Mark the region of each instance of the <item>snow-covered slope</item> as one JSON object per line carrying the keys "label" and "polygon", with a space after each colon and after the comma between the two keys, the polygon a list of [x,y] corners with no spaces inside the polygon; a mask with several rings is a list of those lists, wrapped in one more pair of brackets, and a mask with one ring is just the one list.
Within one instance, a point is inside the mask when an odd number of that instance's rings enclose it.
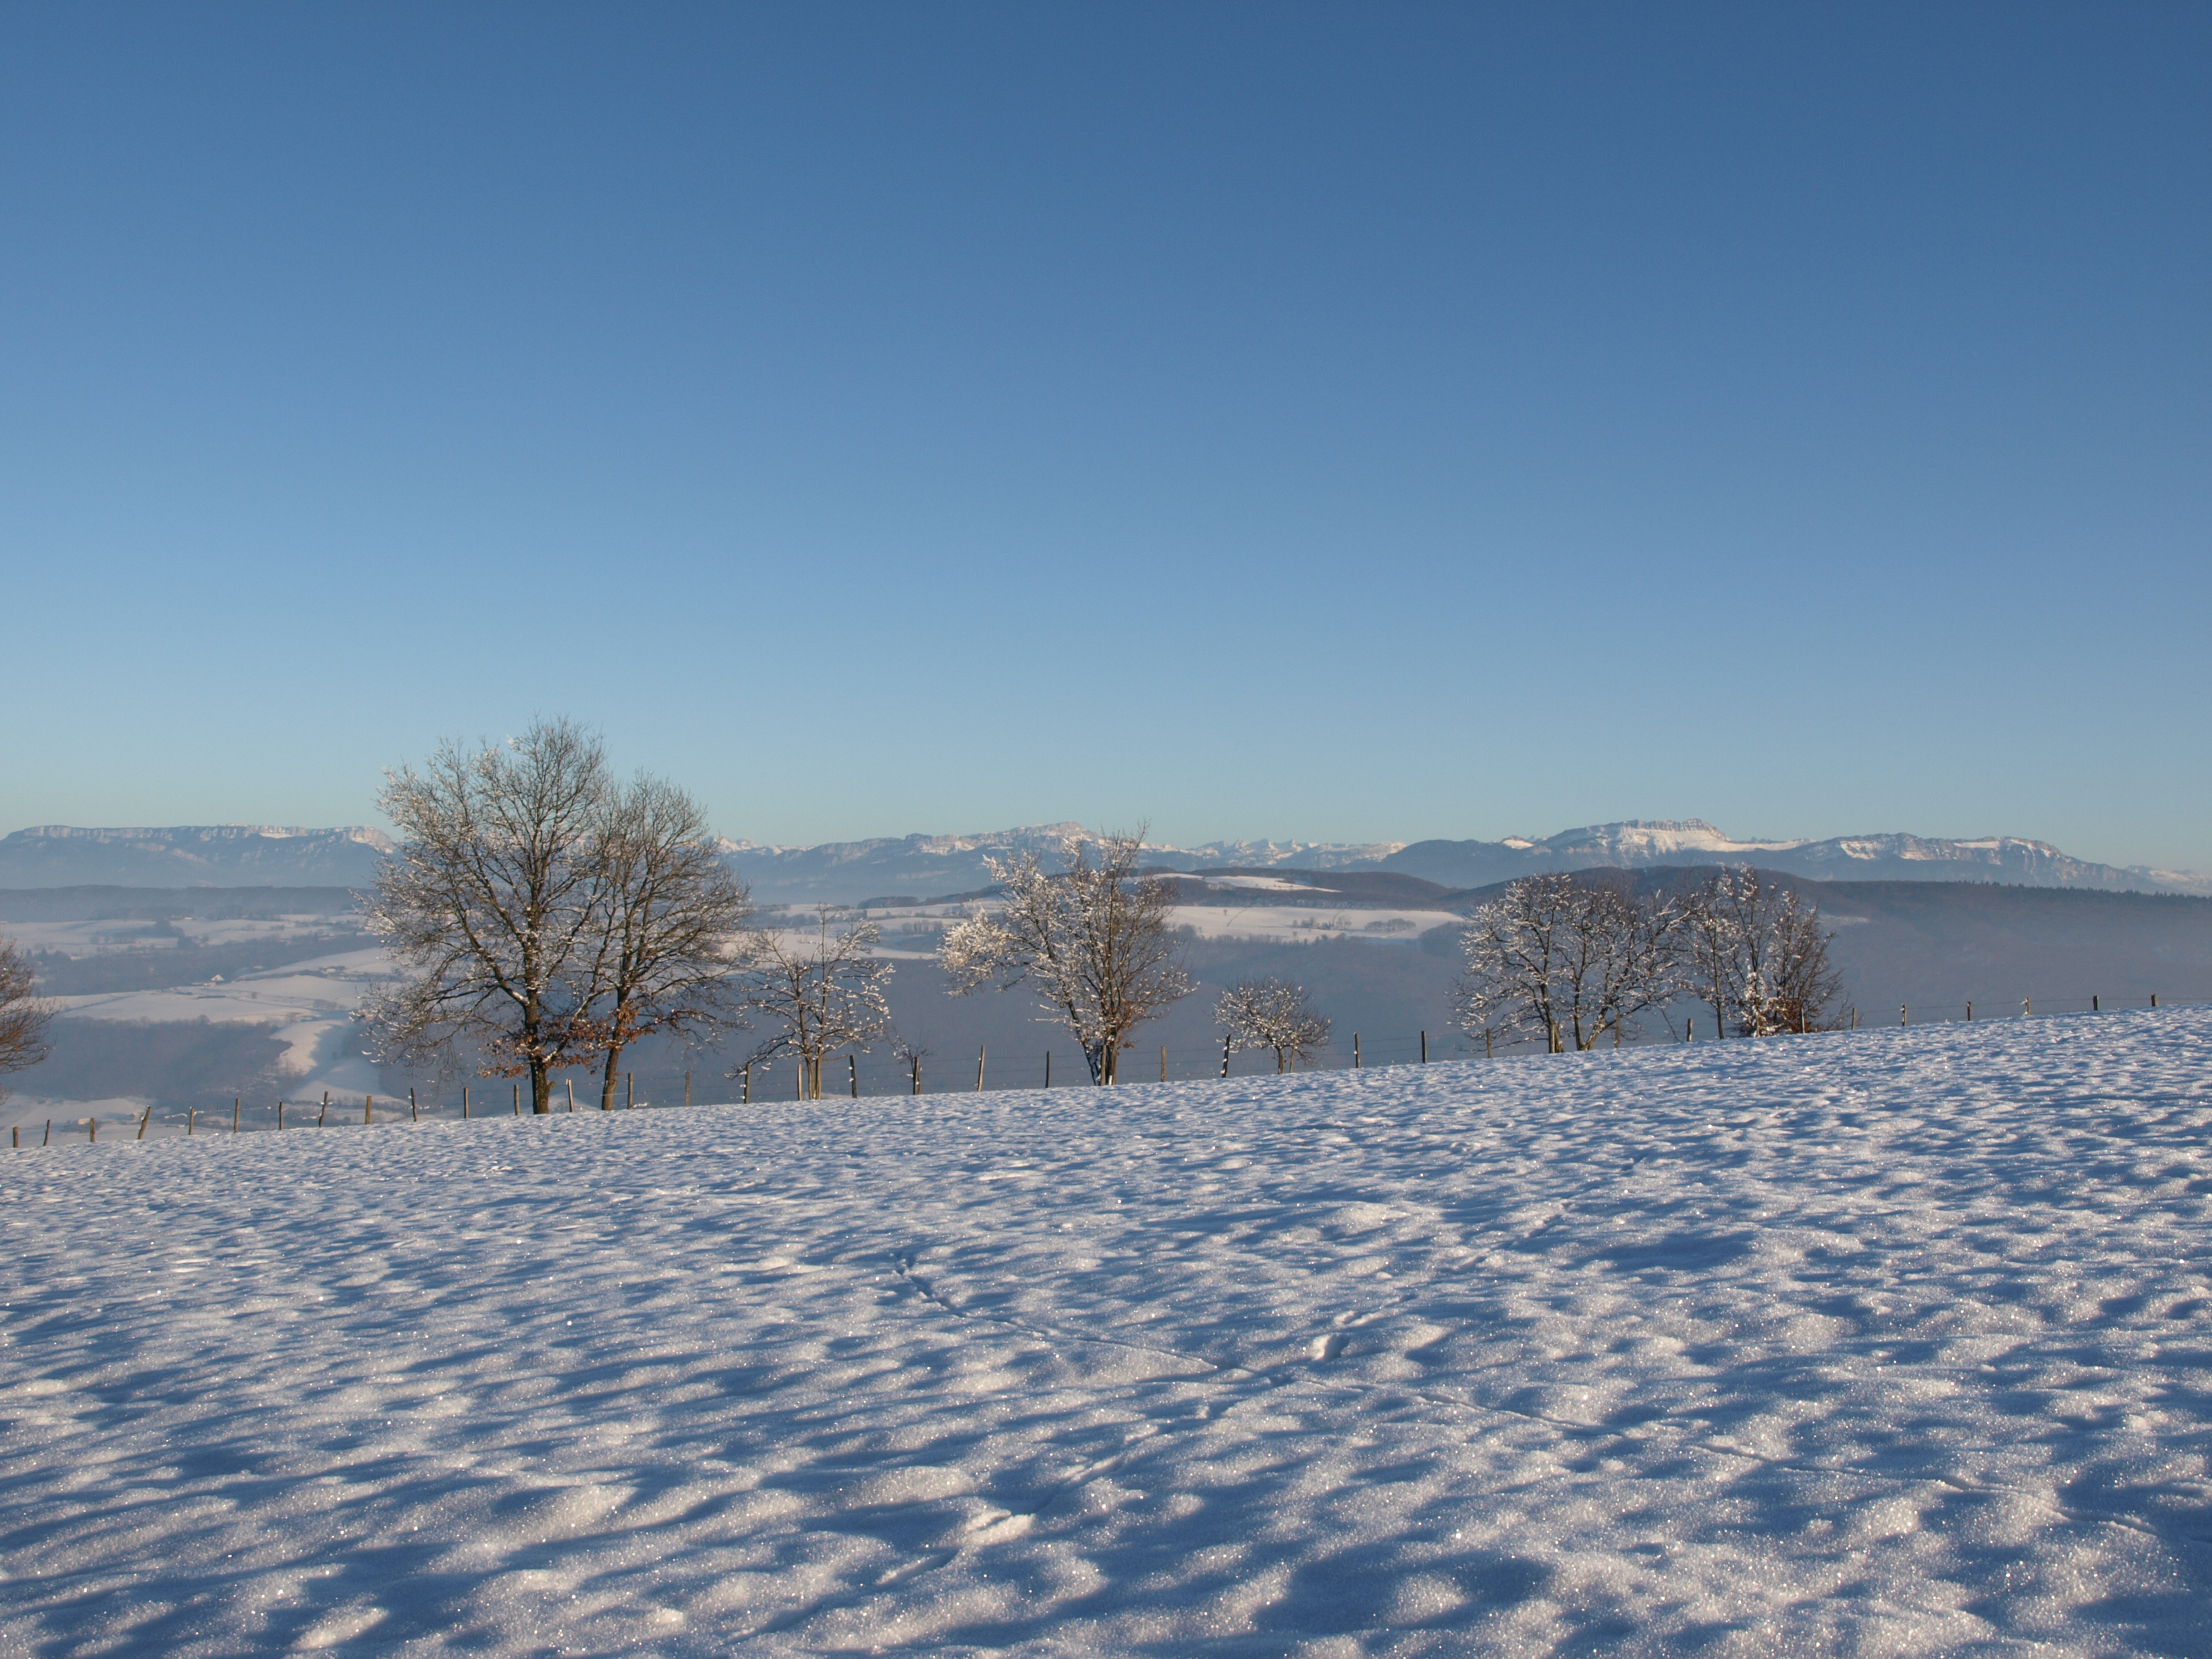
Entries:
{"label": "snow-covered slope", "polygon": [[1984,880],[2036,886],[2212,894],[2212,879],[2192,872],[2113,866],[2072,858],[2048,843],[2005,836],[1954,841],[1889,832],[1825,839],[1737,840],[1700,819],[1660,822],[1630,821],[1568,830],[1547,838],[1510,837],[1503,841],[1425,841],[1408,845],[1378,860],[1380,866],[1460,889],[1481,886],[1540,871],[1737,862],[1826,880]]}
{"label": "snow-covered slope", "polygon": [[2212,1012],[2172,1011],[1185,1085],[366,1128],[70,1146],[9,1158],[0,1463],[10,1515],[0,1642],[7,1652],[808,1653],[2176,1654],[2211,1652]]}
{"label": "snow-covered slope", "polygon": [[0,838],[0,887],[33,888],[88,884],[138,886],[367,885],[378,861],[393,845],[382,831],[362,826],[325,829],[239,825],[88,829],[50,825],[21,830]]}

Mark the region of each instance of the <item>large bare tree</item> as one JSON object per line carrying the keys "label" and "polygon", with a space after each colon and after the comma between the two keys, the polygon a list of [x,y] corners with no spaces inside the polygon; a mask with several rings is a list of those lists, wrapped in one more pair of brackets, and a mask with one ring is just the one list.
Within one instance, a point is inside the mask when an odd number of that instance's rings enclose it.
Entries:
{"label": "large bare tree", "polygon": [[629,1044],[664,1032],[707,1042],[737,1012],[738,998],[731,973],[744,948],[743,931],[753,911],[745,884],[733,877],[713,849],[704,812],[687,793],[665,781],[642,775],[626,787],[609,791],[601,809],[594,851],[599,916],[590,930],[596,945],[581,993],[589,1013],[583,1037],[604,1052],[601,1109],[613,1109],[622,1055]]}
{"label": "large bare tree", "polygon": [[1842,983],[1827,955],[1833,933],[1823,930],[1817,905],[1803,899],[1793,886],[1746,866],[1721,866],[1692,888],[1685,907],[1691,990],[1713,1010],[1717,1036],[1732,1023],[1741,1036],[1824,1030]]}
{"label": "large bare tree", "polygon": [[884,988],[893,965],[872,956],[880,935],[877,925],[865,919],[841,926],[831,907],[823,906],[813,936],[799,941],[768,928],[747,934],[738,965],[738,999],[745,1007],[762,1015],[774,1029],[750,1055],[747,1065],[768,1061],[787,1054],[797,1056],[805,1097],[821,1099],[823,1060],[830,1051],[850,1047],[863,1052],[893,1031]]}
{"label": "large bare tree", "polygon": [[1062,844],[1063,871],[1047,872],[1034,851],[1007,861],[987,860],[1004,897],[999,908],[982,907],[947,933],[939,956],[955,994],[966,994],[988,984],[1005,990],[1028,981],[1054,1019],[1068,1027],[1083,1051],[1095,1085],[1116,1081],[1118,1053],[1131,1046],[1133,1031],[1193,988],[1177,958],[1177,939],[1171,927],[1174,895],[1170,883],[1139,873],[1146,825],[1131,833],[1068,836]]}
{"label": "large bare tree", "polygon": [[1267,1048],[1273,1052],[1279,1073],[1310,1060],[1328,1043],[1332,1021],[1317,1012],[1303,987],[1273,977],[1241,982],[1224,992],[1216,1006],[1215,1021],[1225,1029],[1231,1051]]}
{"label": "large bare tree", "polygon": [[1609,1029],[1617,1035],[1637,1014],[1663,1004],[1676,992],[1679,912],[1662,896],[1638,896],[1621,878],[1607,872],[1533,875],[1511,882],[1501,896],[1477,909],[1463,935],[1464,968],[1453,992],[1460,1024],[1472,1034],[1490,1038],[1541,1036],[1553,1053],[1593,1048]]}
{"label": "large bare tree", "polygon": [[[0,938],[0,1074],[27,1068],[44,1060],[49,1051],[45,1037],[53,1009],[36,995],[35,971],[30,957],[14,940]],[[0,1099],[5,1099],[5,1088],[0,1088]]]}
{"label": "large bare tree", "polygon": [[552,1070],[597,1057],[588,1010],[601,906],[599,849],[610,785],[601,742],[567,720],[537,720],[520,737],[471,750],[449,740],[422,768],[388,772],[378,802],[399,834],[400,848],[382,866],[363,911],[404,971],[398,984],[363,1008],[380,1057],[417,1060],[465,1040],[479,1045],[488,1070],[500,1075],[527,1074],[534,1113],[550,1113]]}

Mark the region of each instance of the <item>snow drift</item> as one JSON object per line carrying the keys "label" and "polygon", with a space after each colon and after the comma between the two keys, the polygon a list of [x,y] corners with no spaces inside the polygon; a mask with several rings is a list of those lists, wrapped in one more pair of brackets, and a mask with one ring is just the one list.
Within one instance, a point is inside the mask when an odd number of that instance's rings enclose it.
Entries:
{"label": "snow drift", "polygon": [[2168,1011],[1183,1085],[124,1142],[11,1157],[1,1474],[10,1517],[0,1640],[10,1651],[727,1654],[885,1650],[1051,1653],[2202,1653],[2212,1648],[2209,1012]]}

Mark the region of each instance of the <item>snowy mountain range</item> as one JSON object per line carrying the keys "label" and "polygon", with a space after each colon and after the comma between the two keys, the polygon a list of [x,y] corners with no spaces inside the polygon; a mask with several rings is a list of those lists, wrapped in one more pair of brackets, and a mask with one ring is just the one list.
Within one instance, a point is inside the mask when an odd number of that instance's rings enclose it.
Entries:
{"label": "snowy mountain range", "polygon": [[[1985,881],[2048,887],[2212,895],[2212,877],[2138,866],[2124,868],[2075,859],[2045,842],[2002,836],[1957,841],[1889,832],[1818,839],[1735,839],[1701,819],[1588,825],[1542,838],[1356,843],[1239,839],[1148,848],[1150,861],[1172,870],[1285,868],[1396,871],[1455,889],[1476,888],[1538,871],[1744,862],[1817,879]],[[163,887],[364,885],[393,843],[382,831],[361,826],[331,829],[228,825],[132,829],[30,828],[0,838],[0,888],[44,888],[88,884]],[[718,844],[729,864],[765,902],[851,902],[893,895],[927,897],[977,890],[991,881],[987,860],[1035,850],[1049,861],[1076,824],[1066,823],[965,835],[907,836],[792,847],[725,840]]]}
{"label": "snowy mountain range", "polygon": [[1543,839],[1512,837],[1498,842],[1431,840],[1401,847],[1376,861],[1379,865],[1458,889],[1481,886],[1538,871],[1741,862],[1821,880],[1991,881],[2038,886],[2212,895],[2212,877],[2141,866],[2120,867],[2075,859],[2049,843],[2004,836],[1954,841],[1900,833],[1869,834],[1823,839],[1735,840],[1702,819],[1654,822],[1632,821],[1575,829]]}
{"label": "snowy mountain range", "polygon": [[[960,836],[915,836],[802,847],[765,846],[741,841],[720,842],[726,861],[752,884],[757,896],[769,902],[852,902],[872,896],[932,896],[979,889],[992,882],[987,860],[1012,858],[1034,850],[1049,865],[1056,863],[1064,836],[1085,832],[1080,823],[1065,823]],[[1376,866],[1403,847],[1396,842],[1356,844],[1242,840],[1213,842],[1189,848],[1148,842],[1146,861],[1162,867],[1186,870],[1228,866],[1329,868]]]}

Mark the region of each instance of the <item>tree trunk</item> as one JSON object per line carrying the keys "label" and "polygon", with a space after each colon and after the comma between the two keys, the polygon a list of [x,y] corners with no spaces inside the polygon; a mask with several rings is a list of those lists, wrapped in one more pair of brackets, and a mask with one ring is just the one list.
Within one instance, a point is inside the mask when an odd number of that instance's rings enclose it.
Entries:
{"label": "tree trunk", "polygon": [[533,1057],[529,1063],[528,1073],[532,1089],[533,1115],[550,1115],[550,1079],[548,1068],[543,1058]]}
{"label": "tree trunk", "polygon": [[613,1097],[617,1085],[619,1056],[623,1051],[620,1044],[611,1046],[607,1053],[604,1070],[600,1109],[606,1112],[614,1109]]}

